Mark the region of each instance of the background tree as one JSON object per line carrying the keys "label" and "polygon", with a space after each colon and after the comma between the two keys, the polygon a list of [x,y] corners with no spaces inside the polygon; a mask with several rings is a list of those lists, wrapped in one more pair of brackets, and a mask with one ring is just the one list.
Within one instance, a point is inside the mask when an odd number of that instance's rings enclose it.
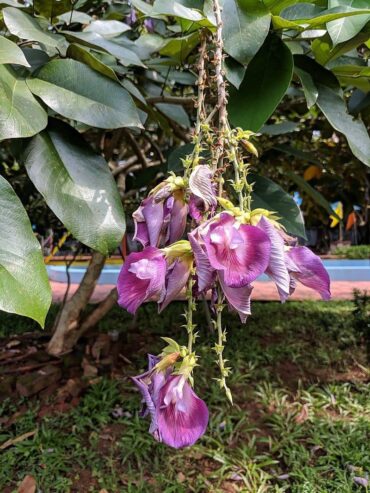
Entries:
{"label": "background tree", "polygon": [[[51,293],[40,250],[17,192],[33,222],[40,221],[48,207],[45,223],[60,221],[77,240],[94,251],[87,273],[77,293],[63,306],[48,349],[54,355],[69,350],[81,334],[95,323],[116,301],[115,289],[88,317],[84,312],[107,256],[120,245],[125,231],[125,212],[134,209],[141,190],[160,175],[176,169],[191,147],[191,128],[195,121],[194,101],[199,43],[204,33],[216,29],[212,2],[155,0],[153,4],[138,0],[115,2],[33,0],[33,5],[8,0],[1,3],[0,68],[0,133],[2,158],[0,204],[2,234],[0,240],[0,309],[32,317],[43,325],[51,300]],[[352,194],[347,184],[359,182],[366,203],[367,173],[363,164],[370,166],[370,140],[366,127],[369,121],[369,68],[370,10],[366,1],[322,0],[312,3],[283,0],[222,0],[225,52],[224,70],[229,83],[229,116],[233,126],[264,134],[255,168],[263,173],[253,177],[255,204],[277,212],[290,232],[305,237],[302,217],[292,198],[265,176],[271,176],[284,185],[297,184],[324,209],[329,205],[321,195],[301,178],[309,157],[330,173],[330,179],[319,183],[323,192],[345,174],[343,193]],[[312,131],[320,130],[322,138],[314,141]],[[339,156],[344,168],[338,173],[338,162],[331,164]]]}

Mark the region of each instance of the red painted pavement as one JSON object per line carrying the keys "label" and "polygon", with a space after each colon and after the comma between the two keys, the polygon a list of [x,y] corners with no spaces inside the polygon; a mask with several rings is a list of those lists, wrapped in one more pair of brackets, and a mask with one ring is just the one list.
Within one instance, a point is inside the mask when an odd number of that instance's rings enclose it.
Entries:
{"label": "red painted pavement", "polygon": [[[367,290],[370,294],[370,282],[361,281],[360,282],[336,281],[331,283],[332,298],[335,299],[349,300],[353,298],[353,290],[358,289],[362,291]],[[255,282],[252,294],[252,299],[259,300],[280,300],[274,282]],[[289,299],[292,300],[319,300],[321,297],[312,290],[301,285],[298,285],[294,293]],[[63,283],[51,282],[54,302],[62,302],[67,285]],[[97,302],[103,299],[115,285],[98,285],[95,290],[91,302]],[[70,287],[69,295],[73,294],[79,285],[73,283]]]}

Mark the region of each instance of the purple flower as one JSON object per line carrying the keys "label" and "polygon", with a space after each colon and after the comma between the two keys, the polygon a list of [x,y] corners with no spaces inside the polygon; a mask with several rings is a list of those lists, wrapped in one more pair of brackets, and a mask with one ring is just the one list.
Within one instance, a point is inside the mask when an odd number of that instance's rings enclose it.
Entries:
{"label": "purple flower", "polygon": [[134,8],[132,8],[131,7],[130,12],[126,18],[126,23],[130,26],[132,26],[137,20],[137,16],[136,12]]}
{"label": "purple flower", "polygon": [[297,280],[306,286],[317,291],[324,300],[329,300],[331,296],[330,289],[330,278],[319,256],[315,255],[309,248],[302,246],[298,246],[296,247],[291,247],[286,253],[286,264],[293,281]]}
{"label": "purple flower", "polygon": [[212,180],[214,174],[208,165],[197,165],[191,173],[189,180],[189,187],[191,194],[189,202],[189,212],[192,218],[196,220],[199,224],[202,218],[204,213],[208,211],[214,212],[217,205],[217,200],[215,190],[215,185]]}
{"label": "purple flower", "polygon": [[149,371],[132,378],[142,394],[144,407],[141,414],[144,416],[149,414],[151,418],[151,423],[149,431],[157,440],[175,448],[180,448],[192,445],[205,433],[209,416],[208,409],[204,401],[198,398],[186,379],[183,375],[171,375],[171,367],[163,371],[156,369],[155,365],[159,362],[159,358],[149,355]]}
{"label": "purple flower", "polygon": [[138,209],[133,213],[133,217],[135,224],[135,230],[134,239],[138,240],[144,247],[149,245],[155,247],[162,247],[181,239],[185,231],[188,209],[185,199],[183,190],[176,190],[171,193],[169,187],[164,187],[156,193],[144,199]]}
{"label": "purple flower", "polygon": [[181,292],[186,285],[192,269],[193,261],[192,256],[183,256],[178,258],[167,268],[166,282],[164,291],[163,296],[159,303],[160,303],[160,311],[167,307],[169,303],[175,299]]}
{"label": "purple flower", "polygon": [[154,21],[153,19],[149,18],[144,20],[144,26],[146,30],[150,33],[153,33],[155,28]]}
{"label": "purple flower", "polygon": [[237,288],[230,287],[225,284],[224,280],[223,273],[219,271],[219,281],[223,292],[228,302],[228,304],[231,310],[235,310],[239,315],[241,322],[245,323],[247,318],[251,313],[251,295],[253,287],[249,285]]}
{"label": "purple flower", "polygon": [[270,221],[266,218],[263,215],[257,225],[257,227],[264,231],[270,239],[271,245],[271,249],[269,261],[266,272],[274,281],[276,284],[282,301],[286,300],[290,293],[290,277],[285,258],[285,246],[283,237]]}
{"label": "purple flower", "polygon": [[126,309],[131,313],[135,313],[140,305],[154,296],[161,296],[165,285],[166,261],[163,253],[155,247],[147,247],[142,252],[132,253],[127,257],[121,269],[118,279],[117,287],[118,291],[118,301],[119,305]]}
{"label": "purple flower", "polygon": [[208,258],[212,267],[218,271],[222,271],[224,277],[224,281],[227,286],[235,288],[245,286],[253,281],[265,271],[269,262],[271,247],[270,241],[266,233],[257,227],[238,223],[233,215],[224,212],[215,220],[211,221],[204,235],[202,235]]}
{"label": "purple flower", "polygon": [[205,432],[208,424],[209,414],[208,409],[204,401],[197,396],[184,376],[180,375],[171,375],[160,389],[156,416],[160,440],[172,447],[176,448],[180,448],[193,445]]}

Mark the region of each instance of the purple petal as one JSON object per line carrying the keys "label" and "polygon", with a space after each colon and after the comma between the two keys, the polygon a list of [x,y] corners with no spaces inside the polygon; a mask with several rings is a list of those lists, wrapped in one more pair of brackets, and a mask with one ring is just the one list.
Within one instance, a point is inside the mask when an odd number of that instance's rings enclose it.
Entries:
{"label": "purple petal", "polygon": [[163,202],[157,202],[151,197],[147,197],[142,203],[142,214],[145,220],[147,226],[149,238],[150,245],[154,247],[159,246],[159,242],[160,236],[162,230],[164,219],[164,213]]}
{"label": "purple petal", "polygon": [[266,273],[273,279],[277,286],[282,301],[286,300],[290,293],[290,277],[285,260],[285,247],[283,238],[269,220],[262,216],[262,217],[257,226],[259,228],[265,232],[269,238],[271,243],[271,249],[268,267]]}
{"label": "purple petal", "polygon": [[286,254],[288,268],[291,272],[292,276],[304,285],[317,291],[324,300],[329,300],[331,296],[330,289],[330,278],[319,256],[315,255],[309,248],[301,246],[299,247],[292,247]]}
{"label": "purple petal", "polygon": [[219,279],[221,287],[226,298],[231,308],[238,312],[242,323],[245,323],[247,318],[251,313],[251,293],[254,288],[248,285],[238,288],[228,287],[224,281],[223,274],[220,270],[219,275]]}
{"label": "purple petal", "polygon": [[368,479],[364,477],[354,476],[353,479],[356,484],[363,486],[366,488],[369,484],[369,480]]}
{"label": "purple petal", "polygon": [[174,200],[173,205],[171,212],[171,217],[169,225],[169,243],[171,244],[179,240],[183,237],[186,227],[188,208],[187,204],[185,203],[183,191],[175,191],[173,195]]}
{"label": "purple petal", "polygon": [[168,271],[164,298],[160,304],[160,312],[167,307],[169,303],[175,299],[186,285],[191,271],[192,265],[192,258],[191,257],[187,258],[178,258],[173,264]]}
{"label": "purple petal", "polygon": [[142,211],[143,208],[141,204],[138,209],[132,214],[134,221],[135,227],[135,231],[133,239],[138,241],[142,244],[144,248],[149,245],[149,235],[147,226]]}
{"label": "purple petal", "polygon": [[122,267],[119,275],[117,284],[119,305],[126,309],[131,313],[135,313],[138,307],[144,302],[156,295],[160,295],[165,285],[166,262],[162,252],[156,248],[152,247],[147,247],[141,252],[135,252],[130,254],[126,259]]}
{"label": "purple petal", "polygon": [[210,263],[212,267],[224,273],[224,280],[227,285],[231,287],[240,287],[249,284],[262,274],[267,268],[270,256],[271,244],[269,239],[265,232],[255,226],[245,225],[239,225],[233,216],[227,213],[222,213],[217,221],[213,221],[204,237],[205,245]]}
{"label": "purple petal", "polygon": [[206,212],[209,208],[217,206],[217,201],[213,183],[212,181],[213,173],[209,166],[205,165],[199,165],[194,168],[191,174],[189,180],[189,187],[192,194],[201,199],[204,203]]}
{"label": "purple petal", "polygon": [[161,440],[168,445],[175,448],[180,448],[193,445],[205,432],[207,427],[209,416],[208,409],[204,401],[197,397],[190,385],[187,381],[183,382],[183,376],[170,376],[167,382],[160,390],[157,411],[157,422]]}
{"label": "purple petal", "polygon": [[194,195],[190,195],[189,202],[189,213],[191,217],[192,218],[199,224],[201,221],[203,216],[202,215],[204,212],[204,205],[203,201]]}
{"label": "purple petal", "polygon": [[201,246],[199,236],[196,230],[191,233],[187,234],[193,251],[196,267],[196,271],[198,283],[198,288],[199,292],[201,292],[209,289],[213,283],[215,279],[215,271],[212,267],[205,252],[203,250]]}

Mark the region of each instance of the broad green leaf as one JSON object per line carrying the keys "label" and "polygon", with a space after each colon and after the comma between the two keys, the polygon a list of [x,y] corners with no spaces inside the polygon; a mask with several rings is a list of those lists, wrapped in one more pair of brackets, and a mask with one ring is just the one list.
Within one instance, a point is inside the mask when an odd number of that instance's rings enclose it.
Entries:
{"label": "broad green leaf", "polygon": [[313,154],[306,151],[303,151],[294,147],[292,147],[286,144],[281,144],[283,145],[279,145],[273,146],[273,150],[274,149],[307,162],[317,165],[321,165],[321,163]]}
{"label": "broad green leaf", "polygon": [[171,57],[181,63],[182,63],[198,44],[199,42],[199,32],[195,32],[189,35],[170,39],[160,50],[160,54]]}
{"label": "broad green leaf", "polygon": [[[354,17],[342,18],[329,22],[327,25],[328,32],[332,40],[334,46],[350,39],[357,35],[370,19],[370,15],[359,15]],[[368,0],[329,0],[329,7],[340,7],[348,8],[352,7],[358,9],[364,9],[369,6]]]}
{"label": "broad green leaf", "polygon": [[238,90],[231,88],[228,108],[230,119],[234,126],[240,126],[247,130],[258,131],[271,115],[283,97],[291,81],[293,68],[293,58],[291,52],[281,40],[278,36],[270,35],[265,41],[263,45],[248,66],[246,72],[243,82]]}
{"label": "broad green leaf", "polygon": [[271,20],[271,14],[262,5],[257,9],[249,10],[243,7],[241,1],[235,0],[221,0],[223,8],[222,14],[224,47],[226,52],[241,64],[247,64],[254,56],[263,44],[268,33]]}
{"label": "broad green leaf", "polygon": [[122,22],[115,20],[97,20],[91,22],[84,30],[84,32],[93,32],[98,34],[106,38],[111,38],[119,35],[131,29],[128,25]]}
{"label": "broad green leaf", "polygon": [[69,45],[67,52],[67,56],[83,63],[87,65],[96,71],[109,78],[119,83],[119,80],[113,69],[105,64],[90,51],[87,49],[77,44],[73,43]]}
{"label": "broad green leaf", "polygon": [[154,16],[159,15],[167,15],[177,17],[183,19],[189,20],[195,22],[201,21],[204,17],[200,12],[195,9],[186,7],[179,2],[171,0],[155,0],[152,10],[150,15]]}
{"label": "broad green leaf", "polygon": [[273,26],[275,30],[290,29],[299,30],[299,31],[304,29],[303,27],[296,23],[290,20],[282,18],[282,17],[274,15],[273,17],[272,15],[272,20]]}
{"label": "broad green leaf", "polygon": [[40,15],[46,18],[51,20],[60,15],[66,12],[70,11],[74,4],[73,0],[33,0],[33,6],[36,12]]}
{"label": "broad green leaf", "polygon": [[31,73],[32,73],[47,63],[50,59],[50,58],[46,52],[42,50],[34,48],[24,47],[23,46],[22,51],[26,59],[29,64]]}
{"label": "broad green leaf", "polygon": [[41,131],[47,124],[47,114],[34,97],[30,91],[24,79],[19,78],[16,73],[10,66],[0,65],[0,140],[25,137],[29,137]]}
{"label": "broad green leaf", "polygon": [[111,40],[106,39],[102,36],[93,32],[80,32],[64,31],[65,34],[68,40],[99,50],[101,50],[114,56],[125,66],[135,65],[145,67],[135,52],[122,45]]}
{"label": "broad green leaf", "polygon": [[370,38],[370,30],[364,30],[358,34],[353,38],[343,43],[337,45],[333,47],[329,35],[325,35],[324,37],[316,39],[311,43],[311,48],[316,60],[322,65],[326,65],[330,62],[356,48],[363,43],[366,43]]}
{"label": "broad green leaf", "polygon": [[[283,17],[293,21],[298,24],[307,25],[311,28],[318,27],[339,19],[355,16],[370,15],[370,8],[355,9],[350,7],[337,7],[323,11],[322,11],[317,15],[311,15],[300,17],[296,15],[292,15],[292,12],[294,12],[294,8],[292,7],[284,12],[282,16]],[[311,12],[316,12],[317,7],[313,6],[316,9]]]}
{"label": "broad green leaf", "polygon": [[319,205],[331,215],[338,216],[332,208],[330,204],[321,193],[312,186],[302,177],[298,175],[293,172],[288,170],[285,174],[290,179],[302,190],[309,196]]}
{"label": "broad green leaf", "polygon": [[54,121],[48,128],[33,138],[28,145],[21,159],[24,163],[28,174],[35,186],[45,199],[49,207],[78,240],[90,247],[104,254],[109,254],[119,245],[125,231],[125,218],[117,188],[107,164],[101,156],[95,154],[78,133],[67,125]]}
{"label": "broad green leaf", "polygon": [[21,202],[8,182],[0,175],[0,226],[1,230],[0,241],[0,310],[32,318],[43,327],[47,313],[51,303],[51,291],[40,245],[32,230],[31,224]]}
{"label": "broad green leaf", "polygon": [[264,5],[265,5],[272,14],[276,15],[280,13],[281,11],[294,4],[297,3],[297,0],[263,0]]}
{"label": "broad green leaf", "polygon": [[37,78],[31,78],[26,81],[32,92],[39,97],[52,109],[63,116],[95,127],[102,128],[141,127],[141,123],[135,106],[131,97],[125,89],[110,79],[103,76],[84,64],[71,59],[56,59],[43,66],[37,74]]}
{"label": "broad green leaf", "polygon": [[237,89],[239,89],[240,85],[244,79],[246,68],[231,57],[225,58],[224,65],[225,75],[228,81]]}
{"label": "broad green leaf", "polygon": [[304,220],[300,209],[294,200],[292,196],[285,192],[279,185],[267,178],[254,174],[248,175],[250,183],[254,183],[252,195],[252,208],[263,208],[277,213],[280,218],[279,222],[285,227],[288,233],[304,238],[306,238],[304,223]]}
{"label": "broad green leaf", "polygon": [[291,121],[284,121],[282,122],[263,126],[260,131],[263,134],[269,135],[271,136],[284,134],[293,132],[298,129],[300,123],[296,123]]}
{"label": "broad green leaf", "polygon": [[92,17],[84,12],[83,12],[76,10],[72,10],[74,11],[65,12],[64,14],[58,15],[58,19],[59,23],[65,23],[68,25],[72,23],[89,24],[93,19]]}
{"label": "broad green leaf", "polygon": [[298,67],[294,67],[294,70],[302,82],[302,85],[308,108],[310,108],[315,105],[318,97],[318,90],[311,77],[311,76],[304,71],[299,69]]}
{"label": "broad green leaf", "polygon": [[[353,153],[360,161],[370,166],[370,140],[369,135],[363,121],[359,118],[355,119],[348,111],[343,95],[338,82],[332,73],[318,64],[314,60],[298,54],[295,58],[295,63],[298,68],[304,71],[312,78],[312,82],[316,85],[318,92],[317,105],[321,110],[331,125],[340,133],[344,134]],[[303,85],[305,81],[301,78]]]}
{"label": "broad green leaf", "polygon": [[64,37],[47,31],[43,29],[36,19],[17,8],[8,7],[3,10],[4,21],[10,33],[21,39],[31,40],[60,50],[65,48],[66,42]]}
{"label": "broad green leaf", "polygon": [[161,111],[165,116],[174,121],[183,127],[188,128],[190,127],[190,122],[189,117],[187,113],[181,105],[176,105],[165,103],[159,103],[155,105],[159,111]]}
{"label": "broad green leaf", "polygon": [[0,36],[0,64],[16,64],[25,66],[29,67],[30,66],[25,57],[22,51],[17,44],[2,36]]}
{"label": "broad green leaf", "polygon": [[184,171],[182,160],[186,158],[186,156],[192,153],[194,149],[194,144],[189,143],[176,148],[170,153],[167,159],[167,168],[168,172],[173,172],[178,174]]}
{"label": "broad green leaf", "polygon": [[153,8],[153,6],[143,0],[131,0],[131,5],[135,7],[138,10],[148,16],[152,16]]}

